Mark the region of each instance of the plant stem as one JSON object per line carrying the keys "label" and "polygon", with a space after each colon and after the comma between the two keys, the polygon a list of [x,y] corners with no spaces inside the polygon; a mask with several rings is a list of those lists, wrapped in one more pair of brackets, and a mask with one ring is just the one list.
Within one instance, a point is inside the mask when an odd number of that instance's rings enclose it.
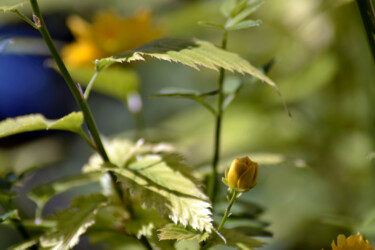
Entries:
{"label": "plant stem", "polygon": [[[74,82],[61,58],[61,57],[54,44],[45,24],[43,17],[41,14],[37,0],[30,0],[30,1],[34,14],[38,20],[38,23],[36,24],[37,28],[41,34],[43,39],[47,45],[53,58],[55,61],[62,75],[73,95],[84,115],[85,120],[93,140],[95,144],[96,151],[100,154],[104,162],[109,163],[109,159],[104,147],[101,139],[95,122],[90,109],[88,105],[86,100]],[[117,183],[117,179],[114,173],[110,172],[109,173],[112,182],[119,197],[123,202],[123,193],[121,185]],[[86,138],[84,137],[85,141],[88,142]],[[91,147],[92,145],[90,142],[89,144]]]}
{"label": "plant stem", "polygon": [[97,72],[96,70],[90,81],[86,89],[85,88],[84,96],[85,100],[88,100],[91,90],[96,79],[99,74],[98,70]]}
{"label": "plant stem", "polygon": [[147,238],[143,235],[140,239],[141,243],[148,249],[146,250],[153,250],[153,249]]}
{"label": "plant stem", "polygon": [[[218,163],[220,159],[220,149],[221,131],[223,111],[223,106],[222,108],[224,98],[223,87],[224,80],[225,76],[225,70],[222,68],[220,68],[218,83],[218,100],[217,107],[216,124],[214,142],[214,153],[212,161],[212,171],[211,176],[209,180],[208,193],[213,206],[214,205],[216,197],[218,186],[217,169]],[[226,50],[227,42],[227,31],[224,31],[221,48]]]}
{"label": "plant stem", "polygon": [[357,3],[367,35],[368,41],[372,54],[374,62],[375,62],[375,12],[372,0],[357,0]]}
{"label": "plant stem", "polygon": [[237,197],[238,193],[235,191],[233,191],[231,199],[227,208],[220,224],[218,227],[217,231],[220,231],[224,225],[227,219],[232,206]]}
{"label": "plant stem", "polygon": [[11,12],[15,13],[17,15],[24,21],[33,27],[33,28],[38,29],[38,27],[27,17],[16,9]]}
{"label": "plant stem", "polygon": [[107,155],[103,145],[97,128],[90,109],[85,99],[83,98],[81,93],[74,82],[61,58],[61,57],[55,46],[49,33],[47,29],[43,18],[41,14],[37,0],[30,0],[31,5],[35,16],[39,19],[40,24],[38,25],[38,29],[41,34],[43,39],[47,45],[50,51],[52,56],[56,63],[62,75],[74,97],[83,113],[88,127],[94,141],[97,147],[98,152],[101,156],[104,162],[109,162],[109,159]]}

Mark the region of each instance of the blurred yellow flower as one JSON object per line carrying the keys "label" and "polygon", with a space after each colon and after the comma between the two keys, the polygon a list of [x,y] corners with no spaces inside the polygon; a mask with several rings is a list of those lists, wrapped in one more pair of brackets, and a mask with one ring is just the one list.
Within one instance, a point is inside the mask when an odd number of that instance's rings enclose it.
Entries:
{"label": "blurred yellow flower", "polygon": [[374,247],[370,245],[368,240],[364,240],[362,235],[358,232],[356,235],[352,235],[347,238],[342,234],[338,235],[337,240],[337,246],[334,241],[332,241],[331,246],[332,246],[332,250],[374,250]]}
{"label": "blurred yellow flower", "polygon": [[75,15],[68,18],[67,24],[76,39],[76,41],[64,47],[62,51],[62,55],[65,62],[68,66],[83,66],[92,65],[94,60],[113,55],[129,50],[133,49],[139,46],[154,40],[161,36],[162,30],[160,27],[154,27],[151,22],[152,18],[151,12],[147,10],[139,10],[133,17],[129,18],[122,17],[112,12],[103,12],[95,15],[91,24],[80,17]]}
{"label": "blurred yellow flower", "polygon": [[250,160],[248,156],[241,158],[236,158],[231,164],[230,168],[227,168],[225,172],[225,176],[222,180],[225,184],[234,190],[241,192],[245,192],[252,188],[257,184],[258,168],[258,164]]}

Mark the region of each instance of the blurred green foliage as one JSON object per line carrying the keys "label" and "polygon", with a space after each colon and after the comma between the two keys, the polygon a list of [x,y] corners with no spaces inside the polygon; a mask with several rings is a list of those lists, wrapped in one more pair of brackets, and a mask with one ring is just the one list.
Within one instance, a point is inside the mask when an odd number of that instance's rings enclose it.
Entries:
{"label": "blurred green foliage", "polygon": [[[321,0],[266,0],[254,17],[263,21],[261,26],[248,30],[233,31],[228,38],[228,50],[238,53],[259,67],[272,60],[276,61],[268,74],[279,87],[292,112],[292,120],[288,116],[274,91],[258,81],[249,80],[225,114],[222,145],[223,158],[220,169],[224,169],[233,157],[247,155],[266,155],[265,161],[260,160],[259,183],[253,191],[243,196],[244,201],[260,204],[264,210],[259,219],[269,223],[267,230],[273,233],[273,237],[265,240],[269,243],[264,249],[329,249],[330,243],[339,233],[350,234],[360,231],[375,245],[375,197],[373,193],[375,186],[374,158],[369,157],[375,150],[375,71],[362,22],[355,2],[348,0],[325,1]],[[144,115],[147,128],[144,136],[151,141],[167,141],[175,143],[183,152],[190,165],[203,168],[209,164],[212,152],[213,120],[208,112],[192,101],[187,100],[147,97],[166,87],[180,87],[205,92],[214,90],[217,74],[205,70],[197,71],[173,64],[153,61],[147,64],[139,63],[133,66],[140,78],[140,89],[144,102]],[[88,18],[99,9],[114,9],[120,13],[129,14],[140,8],[150,8],[156,16],[156,21],[165,27],[165,36],[193,36],[219,43],[221,34],[219,30],[198,26],[197,21],[223,23],[217,1],[171,1],[123,1],[119,0],[97,1],[46,0],[40,1],[45,13],[55,13],[61,11],[80,14]],[[107,131],[122,131],[128,135],[132,125],[131,117],[123,112],[121,103],[111,102],[99,96],[93,99],[93,109],[99,125]],[[77,160],[77,154],[87,155],[86,151],[81,152],[79,147],[68,154],[69,162],[65,167],[69,171],[78,173],[83,160]],[[9,246],[17,232],[0,227],[0,249]],[[15,21],[10,15],[0,15],[2,25]],[[239,79],[239,75],[231,75],[226,84]],[[272,157],[279,156],[283,159],[272,164]],[[221,187],[223,199],[225,188]],[[0,151],[0,162],[4,161]]]}

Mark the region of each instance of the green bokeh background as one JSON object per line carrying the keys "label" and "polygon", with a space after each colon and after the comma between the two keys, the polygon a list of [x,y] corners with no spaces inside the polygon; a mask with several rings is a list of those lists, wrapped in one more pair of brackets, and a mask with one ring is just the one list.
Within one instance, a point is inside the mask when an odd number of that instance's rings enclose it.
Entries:
{"label": "green bokeh background", "polygon": [[[253,201],[266,209],[260,218],[270,224],[267,229],[273,233],[273,237],[264,239],[269,243],[264,249],[329,249],[331,242],[341,233],[348,235],[360,232],[375,245],[375,173],[373,156],[375,139],[375,69],[356,2],[348,0],[265,0],[264,4],[253,16],[263,22],[261,26],[247,30],[231,32],[228,39],[228,49],[239,54],[258,67],[274,60],[269,76],[276,82],[292,113],[292,118],[288,117],[277,94],[268,86],[259,82],[246,85],[224,115],[221,170],[225,168],[234,157],[247,155],[266,158],[265,164],[260,164],[258,185],[240,198]],[[209,165],[213,149],[214,120],[208,111],[190,100],[159,98],[148,97],[166,87],[180,87],[202,91],[215,90],[218,73],[204,69],[197,71],[180,65],[152,60],[145,63],[137,63],[133,66],[140,78],[140,88],[144,103],[144,116],[146,128],[145,138],[151,141],[164,141],[176,144],[185,156],[188,163],[197,168]],[[77,1],[40,0],[41,8],[46,15],[59,12],[79,14],[89,19],[91,15],[101,9],[111,9],[128,16],[141,7],[153,10],[155,22],[165,28],[164,36],[192,36],[220,44],[221,35],[220,31],[196,25],[199,20],[225,22],[219,13],[220,1],[179,1],[163,0],[124,1],[120,0],[102,1],[85,0]],[[58,142],[55,148],[56,156],[60,161],[36,172],[20,189],[22,194],[36,183],[45,182],[78,172],[91,152],[81,139],[73,137],[68,150]],[[109,137],[119,134],[133,136],[134,122],[123,103],[98,94],[93,94],[90,103],[99,128],[103,134]],[[53,200],[45,212],[52,213],[54,209],[66,207],[70,198],[80,193],[91,191],[92,186],[85,190],[75,190]],[[17,231],[0,226],[0,250],[18,241]],[[23,215],[32,217],[34,205],[23,194],[18,200]],[[10,13],[0,15],[1,25],[17,21]],[[235,81],[240,75],[228,74],[228,81]],[[9,151],[0,151],[0,162]],[[274,158],[281,159],[280,164],[271,163]],[[27,5],[21,10],[29,14]],[[41,151],[47,146],[40,144]],[[84,245],[76,247],[85,249]]]}

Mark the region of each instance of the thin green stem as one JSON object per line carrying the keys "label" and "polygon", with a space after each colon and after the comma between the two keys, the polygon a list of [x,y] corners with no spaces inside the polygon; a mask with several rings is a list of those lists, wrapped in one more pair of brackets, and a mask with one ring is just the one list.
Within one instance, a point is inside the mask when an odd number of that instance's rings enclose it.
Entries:
{"label": "thin green stem", "polygon": [[[220,68],[218,83],[218,97],[216,121],[215,133],[214,142],[214,152],[212,162],[212,171],[211,176],[209,180],[208,193],[211,201],[214,206],[218,187],[217,169],[218,163],[220,159],[220,149],[221,131],[223,111],[223,105],[224,97],[223,86],[225,75],[225,70],[222,68]],[[224,31],[222,42],[222,49],[226,49],[227,43],[227,31]]]}
{"label": "thin green stem", "polygon": [[81,129],[78,133],[85,141],[94,151],[97,151],[97,148],[96,147],[92,142],[87,136],[82,129]]}
{"label": "thin green stem", "polygon": [[92,77],[86,89],[85,88],[84,96],[85,100],[88,100],[90,93],[95,81],[99,74],[99,73],[97,70]]}
{"label": "thin green stem", "polygon": [[49,33],[47,29],[43,18],[41,14],[37,0],[30,0],[31,5],[35,16],[39,19],[40,25],[37,25],[38,29],[41,34],[43,39],[47,45],[50,51],[52,56],[56,63],[62,75],[74,97],[77,102],[83,113],[88,127],[90,131],[97,148],[98,153],[99,153],[105,162],[109,162],[109,159],[107,155],[101,140],[96,124],[94,120],[90,109],[85,99],[83,98],[81,93],[74,82],[61,58],[61,57],[55,46]]}
{"label": "thin green stem", "polygon": [[234,202],[237,198],[238,193],[235,191],[233,191],[232,196],[230,200],[229,204],[227,208],[220,224],[217,229],[218,233],[221,230],[225,223],[227,219],[230,212],[231,208],[234,203]]}
{"label": "thin green stem", "polygon": [[375,12],[372,0],[357,0],[357,3],[367,35],[368,41],[372,54],[374,62],[375,62]]}
{"label": "thin green stem", "polygon": [[12,10],[12,12],[19,16],[21,19],[33,27],[33,28],[38,29],[38,27],[27,17],[16,9],[14,10]]}
{"label": "thin green stem", "polygon": [[146,237],[144,236],[143,236],[140,238],[140,242],[145,246],[147,250],[153,250],[153,248]]}
{"label": "thin green stem", "polygon": [[[95,145],[95,149],[100,155],[105,163],[109,163],[110,162],[99,134],[95,121],[93,117],[90,109],[82,93],[79,88],[74,82],[67,69],[59,53],[54,44],[45,24],[44,20],[39,7],[37,0],[30,0],[31,6],[38,23],[36,24],[37,28],[41,34],[43,39],[47,45],[53,58],[55,61],[62,75],[74,97],[78,104],[84,115],[85,120]],[[123,196],[123,192],[120,183],[117,183],[117,179],[114,173],[110,172],[109,174],[111,178],[112,183],[120,199],[124,202]],[[90,141],[86,137],[86,142]],[[93,146],[91,143],[88,145]]]}
{"label": "thin green stem", "polygon": [[217,114],[214,108],[209,104],[204,101],[198,103],[202,104],[205,108],[206,106],[207,110],[211,112],[214,116],[215,118],[217,115]]}
{"label": "thin green stem", "polygon": [[[110,163],[109,158],[106,152],[103,144],[98,130],[90,109],[83,94],[78,86],[74,82],[67,69],[59,53],[56,48],[48,31],[46,26],[38,4],[37,0],[30,0],[31,6],[35,16],[36,16],[35,20],[37,21],[36,25],[35,25],[41,34],[43,39],[47,45],[53,58],[55,61],[62,75],[74,97],[83,113],[85,118],[86,123],[95,144],[95,148],[102,158],[105,163]],[[109,172],[111,179],[113,185],[117,194],[122,202],[126,208],[126,203],[124,199],[123,190],[120,183],[117,182],[117,177],[113,172]],[[146,247],[148,249],[152,249],[146,238],[140,240]],[[92,146],[91,142],[89,145]],[[88,140],[84,139],[88,142]]]}

